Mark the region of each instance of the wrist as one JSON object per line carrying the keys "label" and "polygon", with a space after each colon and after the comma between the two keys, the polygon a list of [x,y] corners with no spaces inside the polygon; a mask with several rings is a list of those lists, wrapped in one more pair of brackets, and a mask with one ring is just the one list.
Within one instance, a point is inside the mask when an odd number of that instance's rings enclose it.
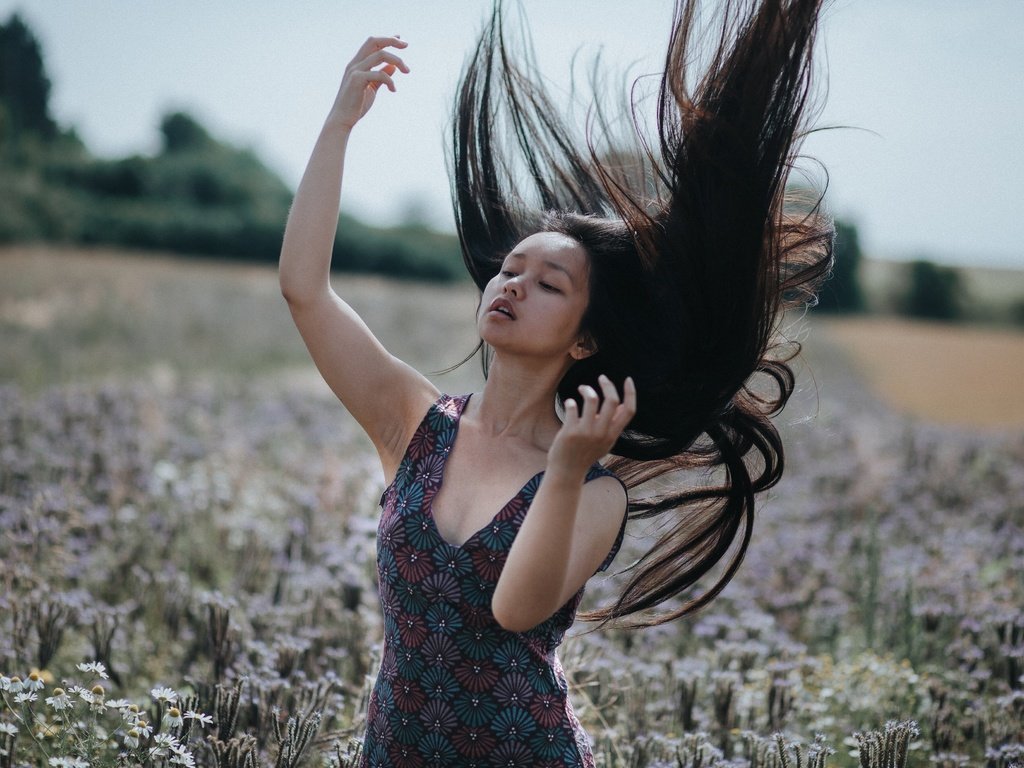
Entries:
{"label": "wrist", "polygon": [[342,117],[331,113],[327,118],[322,129],[322,133],[330,135],[332,138],[343,139],[347,139],[354,127],[354,123],[347,123]]}
{"label": "wrist", "polygon": [[560,462],[549,462],[544,473],[544,480],[548,486],[559,490],[572,491],[581,488],[586,475],[586,470],[566,465]]}

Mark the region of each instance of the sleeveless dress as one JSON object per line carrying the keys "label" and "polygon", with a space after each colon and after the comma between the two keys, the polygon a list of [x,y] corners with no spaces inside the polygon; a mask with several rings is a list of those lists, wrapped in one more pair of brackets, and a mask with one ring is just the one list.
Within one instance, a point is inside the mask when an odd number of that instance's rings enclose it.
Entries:
{"label": "sleeveless dress", "polygon": [[[379,588],[384,620],[384,643],[380,669],[370,698],[361,765],[365,768],[418,768],[422,766],[592,768],[594,761],[589,742],[567,698],[567,683],[555,651],[575,616],[583,588],[543,623],[521,634],[503,629],[490,612],[490,602],[511,545],[540,484],[543,472],[537,473],[487,524],[458,547],[442,538],[432,517],[431,502],[442,486],[446,461],[456,438],[460,417],[470,396],[441,396],[430,408],[410,442],[394,480],[382,496],[377,545]],[[617,538],[599,571],[607,569],[622,543],[626,514]],[[587,472],[586,481],[614,474],[597,463]]]}

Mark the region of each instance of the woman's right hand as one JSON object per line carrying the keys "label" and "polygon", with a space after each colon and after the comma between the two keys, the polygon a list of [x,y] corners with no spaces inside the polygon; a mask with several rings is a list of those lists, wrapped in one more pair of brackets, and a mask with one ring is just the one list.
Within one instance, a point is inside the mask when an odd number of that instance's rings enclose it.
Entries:
{"label": "woman's right hand", "polygon": [[350,130],[367,112],[374,102],[377,90],[385,84],[393,93],[396,89],[392,76],[397,70],[409,74],[409,69],[401,59],[387,48],[404,49],[409,44],[398,37],[370,37],[361,47],[346,69],[328,120]]}

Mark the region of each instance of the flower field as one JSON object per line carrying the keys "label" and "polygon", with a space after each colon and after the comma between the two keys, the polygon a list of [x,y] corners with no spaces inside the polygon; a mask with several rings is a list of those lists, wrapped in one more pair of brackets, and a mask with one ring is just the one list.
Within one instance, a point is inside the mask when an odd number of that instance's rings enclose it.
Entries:
{"label": "flower field", "polygon": [[[190,263],[164,273],[139,261],[70,257],[65,273],[17,255],[0,259],[6,275],[16,267],[18,295],[0,287],[0,334],[19,354],[1,353],[0,422],[0,766],[201,765],[222,768],[348,765],[353,761],[382,631],[375,589],[374,540],[382,476],[372,447],[343,409],[315,380],[268,271],[243,280]],[[1024,765],[1024,434],[971,432],[910,420],[887,409],[849,372],[842,355],[814,335],[813,319],[800,391],[779,421],[787,446],[786,475],[760,502],[751,549],[736,579],[706,613],[646,631],[577,629],[560,652],[578,715],[592,737],[601,766],[987,766]],[[473,311],[462,290],[353,281],[353,301],[388,345],[424,370],[449,364],[473,347],[455,321]],[[614,575],[641,552],[646,531],[635,523],[608,577],[590,582],[588,603],[607,603],[620,583]],[[460,392],[474,372],[469,364],[437,385]],[[35,321],[18,322],[33,307]]]}

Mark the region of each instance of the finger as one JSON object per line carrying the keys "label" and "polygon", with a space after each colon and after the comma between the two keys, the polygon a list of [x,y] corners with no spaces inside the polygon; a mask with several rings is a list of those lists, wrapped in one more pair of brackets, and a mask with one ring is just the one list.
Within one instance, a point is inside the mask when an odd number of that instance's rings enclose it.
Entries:
{"label": "finger", "polygon": [[598,379],[598,382],[602,392],[603,400],[599,414],[601,416],[611,418],[620,402],[619,394],[614,384],[608,376],[601,374]]}
{"label": "finger", "polygon": [[[396,70],[394,65],[389,64],[377,71],[389,76],[390,77]],[[370,87],[376,90],[382,85],[385,84],[381,81],[370,83]],[[394,91],[394,89],[392,86],[391,90]],[[393,85],[393,79],[391,84]]]}
{"label": "finger", "polygon": [[353,61],[358,61],[365,58],[375,51],[388,47],[404,48],[408,46],[407,42],[403,40],[397,35],[392,37],[369,37],[360,48],[353,59]]}
{"label": "finger", "polygon": [[637,392],[635,383],[632,377],[627,377],[624,383],[624,402],[631,414],[635,414],[637,405]]}
{"label": "finger", "polygon": [[353,69],[369,70],[383,63],[393,66],[407,74],[410,72],[409,68],[400,57],[386,50],[379,50],[371,54],[354,64]]}
{"label": "finger", "polygon": [[375,91],[382,85],[386,85],[390,91],[395,92],[396,88],[392,78],[385,72],[380,70],[370,71],[371,72],[360,73],[367,85]]}
{"label": "finger", "polygon": [[588,419],[597,415],[599,399],[598,395],[595,389],[588,385],[581,385],[578,390],[583,398],[583,408],[581,414],[581,418]]}
{"label": "finger", "polygon": [[564,404],[565,412],[565,418],[564,425],[573,425],[579,420],[579,408],[575,400],[571,399],[567,399]]}
{"label": "finger", "polygon": [[623,400],[616,409],[615,420],[616,426],[620,431],[626,427],[636,413],[637,395],[635,383],[631,377],[627,377],[623,386]]}

